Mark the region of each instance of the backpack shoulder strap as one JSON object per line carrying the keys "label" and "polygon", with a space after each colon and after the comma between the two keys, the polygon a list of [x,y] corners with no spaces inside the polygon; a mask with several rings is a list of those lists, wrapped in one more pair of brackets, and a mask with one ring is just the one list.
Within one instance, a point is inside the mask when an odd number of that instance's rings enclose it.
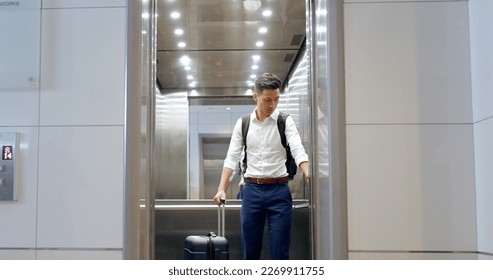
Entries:
{"label": "backpack shoulder strap", "polygon": [[242,166],[240,163],[240,168],[242,169],[243,173],[245,173],[247,166],[247,152],[246,154],[247,147],[246,143],[248,131],[249,129],[250,119],[250,115],[244,115],[246,116],[242,116],[242,137],[244,148],[244,156],[242,162],[243,162]]}
{"label": "backpack shoulder strap", "polygon": [[248,133],[250,121],[250,115],[246,115],[242,117],[242,135],[243,143],[246,150],[246,138]]}
{"label": "backpack shoulder strap", "polygon": [[285,133],[285,126],[286,118],[290,115],[281,111],[277,120],[277,124],[279,132],[281,138],[281,142],[284,148],[286,148],[287,144]]}

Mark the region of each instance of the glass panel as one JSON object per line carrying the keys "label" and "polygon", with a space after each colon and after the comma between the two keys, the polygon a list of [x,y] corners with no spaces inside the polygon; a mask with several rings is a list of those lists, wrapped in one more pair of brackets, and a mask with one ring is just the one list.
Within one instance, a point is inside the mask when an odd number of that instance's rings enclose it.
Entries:
{"label": "glass panel", "polygon": [[40,35],[40,14],[41,0],[28,0],[22,1],[0,1],[0,87],[37,87],[39,84],[39,63]]}

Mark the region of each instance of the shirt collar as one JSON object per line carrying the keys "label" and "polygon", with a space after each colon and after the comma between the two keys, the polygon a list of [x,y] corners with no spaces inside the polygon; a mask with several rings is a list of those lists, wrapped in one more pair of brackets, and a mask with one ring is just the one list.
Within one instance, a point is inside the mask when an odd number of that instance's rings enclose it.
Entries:
{"label": "shirt collar", "polygon": [[[277,120],[279,116],[279,112],[277,109],[268,117],[271,118],[275,121],[277,122]],[[256,115],[256,111],[255,113],[256,107],[251,114],[249,118],[257,120]]]}

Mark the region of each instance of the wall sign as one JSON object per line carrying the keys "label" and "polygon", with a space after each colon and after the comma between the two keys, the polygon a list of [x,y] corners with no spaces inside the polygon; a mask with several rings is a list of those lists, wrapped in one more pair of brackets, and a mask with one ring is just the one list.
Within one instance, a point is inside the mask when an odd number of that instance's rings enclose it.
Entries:
{"label": "wall sign", "polygon": [[16,154],[19,153],[19,137],[18,133],[14,132],[0,132],[0,150],[2,154],[0,156],[0,201],[13,201],[17,200],[17,187],[18,183],[19,163],[19,156]]}
{"label": "wall sign", "polygon": [[39,83],[39,63],[40,41],[40,22],[41,0],[16,0],[12,1],[0,0],[0,88],[38,87]]}

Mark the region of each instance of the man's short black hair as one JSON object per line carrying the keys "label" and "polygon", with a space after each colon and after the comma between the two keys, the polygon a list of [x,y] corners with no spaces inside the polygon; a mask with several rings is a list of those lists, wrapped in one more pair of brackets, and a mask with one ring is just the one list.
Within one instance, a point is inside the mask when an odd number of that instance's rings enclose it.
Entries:
{"label": "man's short black hair", "polygon": [[278,77],[271,73],[264,73],[255,80],[254,91],[254,92],[259,93],[266,89],[274,90],[280,88],[282,84],[281,80]]}

